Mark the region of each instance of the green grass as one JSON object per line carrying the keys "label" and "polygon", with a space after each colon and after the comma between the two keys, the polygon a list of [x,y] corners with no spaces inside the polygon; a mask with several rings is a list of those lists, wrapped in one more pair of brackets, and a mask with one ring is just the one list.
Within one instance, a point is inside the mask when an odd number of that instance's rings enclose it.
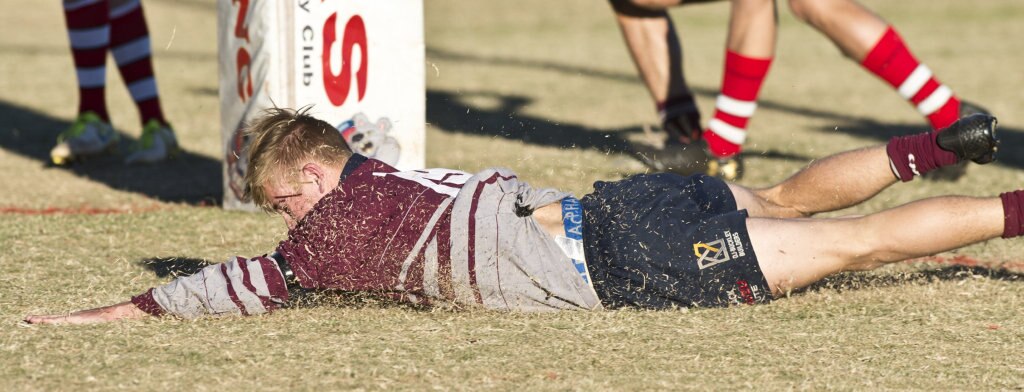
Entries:
{"label": "green grass", "polygon": [[[143,260],[177,258],[215,262],[270,251],[286,232],[278,218],[186,204],[214,190],[201,172],[220,159],[214,8],[211,1],[145,1],[164,106],[190,156],[171,166],[176,173],[161,173],[159,169],[125,169],[109,159],[76,171],[44,167],[42,161],[55,133],[71,119],[76,103],[73,72],[58,2],[0,5],[0,121],[1,208],[124,209],[133,213],[94,215],[0,215],[0,347],[0,390],[141,389],[484,389],[843,389],[1001,390],[1024,388],[1024,312],[1024,280],[1019,274],[924,263],[895,265],[869,273],[845,274],[768,305],[727,309],[536,314],[419,309],[360,298],[328,296],[314,305],[257,317],[184,321],[165,319],[58,328],[20,325],[25,314],[62,312],[121,301],[165,280],[144,265]],[[631,64],[606,3],[586,0],[514,2],[427,0],[428,165],[473,170],[498,165],[513,168],[533,184],[586,193],[594,181],[645,171],[635,160],[601,149],[603,137],[644,140],[642,125],[655,123],[652,105]],[[890,134],[924,128],[922,119],[888,87],[839,54],[829,42],[783,11],[778,54],[751,128],[747,186],[776,182],[812,159],[885,140]],[[1024,7],[1011,0],[979,2],[867,1],[869,6],[895,24],[917,55],[960,95],[983,104],[998,114],[1006,143],[1002,164],[971,168],[970,176],[955,183],[914,182],[895,186],[872,201],[841,213],[864,213],[939,194],[992,195],[1024,184],[1021,103]],[[710,114],[721,74],[727,4],[708,4],[672,10],[687,51],[686,68],[706,117]],[[940,256],[965,256],[993,266],[1023,260],[1021,240],[994,241]],[[114,124],[130,137],[139,135],[135,110],[111,66],[108,93]]]}

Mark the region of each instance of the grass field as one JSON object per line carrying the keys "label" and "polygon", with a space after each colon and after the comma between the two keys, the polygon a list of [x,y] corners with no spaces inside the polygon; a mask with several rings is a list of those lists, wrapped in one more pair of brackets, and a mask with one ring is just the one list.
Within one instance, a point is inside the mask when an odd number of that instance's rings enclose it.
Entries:
{"label": "grass field", "polygon": [[[267,252],[285,233],[279,218],[211,208],[220,197],[220,138],[217,91],[216,12],[213,0],[145,0],[163,105],[188,153],[165,166],[125,168],[113,157],[68,169],[46,167],[47,153],[57,134],[70,123],[76,107],[75,80],[59,1],[5,0],[0,11],[0,209],[0,390],[141,389],[235,390],[244,389],[649,389],[839,389],[1024,390],[1024,278],[1020,267],[1024,242],[998,240],[938,256],[961,263],[916,262],[887,267],[870,273],[845,274],[766,306],[656,312],[614,311],[536,315],[416,309],[359,298],[330,298],[320,305],[251,318],[206,319],[192,322],[164,319],[78,327],[43,327],[20,324],[25,314],[60,312],[121,301],[167,279],[162,268],[171,257],[188,264]],[[497,165],[513,168],[534,185],[559,187],[583,195],[594,180],[619,178],[645,169],[627,156],[606,151],[614,140],[645,140],[643,125],[654,123],[653,107],[633,68],[607,5],[597,0],[500,1],[426,0],[428,165],[472,171]],[[761,106],[751,125],[745,185],[771,184],[818,157],[924,129],[923,119],[886,85],[842,56],[826,39],[782,11],[778,56],[762,93]],[[1014,0],[971,1],[872,0],[864,2],[897,26],[916,54],[961,96],[982,104],[999,116],[1003,141],[999,163],[971,168],[969,176],[955,183],[915,182],[892,187],[872,201],[842,213],[865,213],[938,194],[992,195],[1024,185],[1024,71],[1024,5]],[[728,5],[717,3],[673,10],[687,53],[686,68],[706,117],[710,114],[720,77]],[[112,65],[107,93],[115,125],[130,139],[140,135],[135,110]]]}

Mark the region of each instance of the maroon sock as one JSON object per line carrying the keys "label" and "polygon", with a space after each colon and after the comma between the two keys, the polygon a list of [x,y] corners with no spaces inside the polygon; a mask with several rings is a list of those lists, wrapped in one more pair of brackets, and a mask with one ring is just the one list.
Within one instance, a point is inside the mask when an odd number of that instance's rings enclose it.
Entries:
{"label": "maroon sock", "polygon": [[141,1],[134,1],[110,9],[110,47],[122,77],[140,113],[140,118],[144,126],[149,120],[155,119],[163,124],[167,123],[162,112],[158,90],[151,59],[151,43]]}
{"label": "maroon sock", "polygon": [[104,0],[64,2],[63,5],[79,90],[79,105],[78,114],[93,112],[105,121],[109,121],[105,97],[106,71],[106,57],[110,44],[110,28],[108,12],[108,2]]}
{"label": "maroon sock", "polygon": [[900,180],[906,182],[912,180],[915,175],[922,175],[941,167],[957,163],[958,159],[954,153],[941,149],[935,139],[937,133],[930,133],[893,137],[887,145],[887,153],[893,168]]}
{"label": "maroon sock", "polygon": [[1002,237],[1007,238],[1017,237],[1024,233],[1024,189],[1012,192],[1007,192],[1000,195],[1003,207],[1004,215],[1004,231]]}

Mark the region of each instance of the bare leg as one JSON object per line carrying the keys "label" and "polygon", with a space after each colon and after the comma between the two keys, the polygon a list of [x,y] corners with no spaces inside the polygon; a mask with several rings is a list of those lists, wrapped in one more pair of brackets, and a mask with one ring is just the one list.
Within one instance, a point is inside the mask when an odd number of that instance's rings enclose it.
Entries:
{"label": "bare leg", "polygon": [[780,218],[809,216],[817,213],[837,210],[858,204],[872,197],[898,180],[890,168],[885,144],[838,154],[814,161],[807,167],[777,185],[765,189],[751,190],[735,184],[730,184],[739,209],[747,209],[751,217],[769,217]]}
{"label": "bare leg", "polygon": [[747,135],[748,122],[755,112],[758,95],[774,56],[777,26],[775,0],[731,0],[731,12],[721,86],[712,118],[708,122],[703,134],[709,152],[715,159],[709,163],[709,174],[727,179],[739,179],[743,171],[740,153]]}
{"label": "bare leg", "polygon": [[830,219],[774,219],[752,218],[747,221],[750,238],[761,268],[774,295],[779,296],[790,290],[807,286],[831,274],[846,270],[872,269],[884,264],[938,253],[994,238],[1002,234],[1004,223],[1002,203],[999,198],[978,198],[950,196],[922,200],[867,216]]}
{"label": "bare leg", "polygon": [[829,38],[847,56],[859,62],[862,61],[886,31],[888,24],[883,19],[853,0],[789,0],[790,8],[796,17],[809,24]]}
{"label": "bare leg", "polygon": [[777,31],[775,5],[774,0],[732,0],[732,5],[727,42],[727,49],[747,57],[764,58],[774,57]]}
{"label": "bare leg", "polygon": [[634,5],[624,5],[616,4],[616,18],[628,48],[640,75],[655,102],[665,102],[671,97],[690,95],[690,90],[686,83],[682,68],[682,49],[673,24],[665,8],[680,3],[676,0],[659,5],[651,5],[651,9],[640,8]]}

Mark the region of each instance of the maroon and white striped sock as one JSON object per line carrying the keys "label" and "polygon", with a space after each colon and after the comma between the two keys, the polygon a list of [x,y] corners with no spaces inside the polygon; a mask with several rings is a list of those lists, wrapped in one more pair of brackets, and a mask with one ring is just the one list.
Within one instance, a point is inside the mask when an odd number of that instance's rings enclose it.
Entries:
{"label": "maroon and white striped sock", "polygon": [[79,89],[79,114],[86,112],[94,112],[104,120],[109,121],[105,99],[106,67],[106,56],[110,42],[110,29],[107,0],[80,0],[63,3],[66,21]]}
{"label": "maroon and white striped sock", "polygon": [[862,61],[861,65],[896,88],[899,94],[913,104],[922,115],[926,116],[933,129],[939,131],[959,119],[960,102],[950,88],[940,83],[929,68],[917,60],[909,50],[900,35],[890,26],[880,40]]}
{"label": "maroon and white striped sock", "polygon": [[123,5],[110,9],[111,49],[121,74],[133,100],[136,104],[143,124],[153,119],[166,123],[161,107],[157,87],[151,60],[151,45],[146,22],[140,0],[133,0]]}
{"label": "maroon and white striped sock", "polygon": [[902,182],[911,181],[915,175],[920,176],[939,168],[957,163],[958,159],[954,153],[941,149],[936,142],[936,133],[929,132],[915,135],[892,137],[887,146],[887,151],[892,169]]}
{"label": "maroon and white striped sock", "polygon": [[1000,195],[1004,213],[1004,231],[1002,235],[1003,238],[1012,238],[1024,234],[1024,190],[1019,190],[1012,192],[1007,192]]}
{"label": "maroon and white striped sock", "polygon": [[721,91],[716,101],[716,109],[713,117],[709,122],[704,137],[712,154],[720,158],[729,157],[738,154],[741,150],[747,134],[746,130],[750,117],[755,113],[757,96],[769,69],[772,58],[763,59],[747,57],[732,51],[727,51]]}

